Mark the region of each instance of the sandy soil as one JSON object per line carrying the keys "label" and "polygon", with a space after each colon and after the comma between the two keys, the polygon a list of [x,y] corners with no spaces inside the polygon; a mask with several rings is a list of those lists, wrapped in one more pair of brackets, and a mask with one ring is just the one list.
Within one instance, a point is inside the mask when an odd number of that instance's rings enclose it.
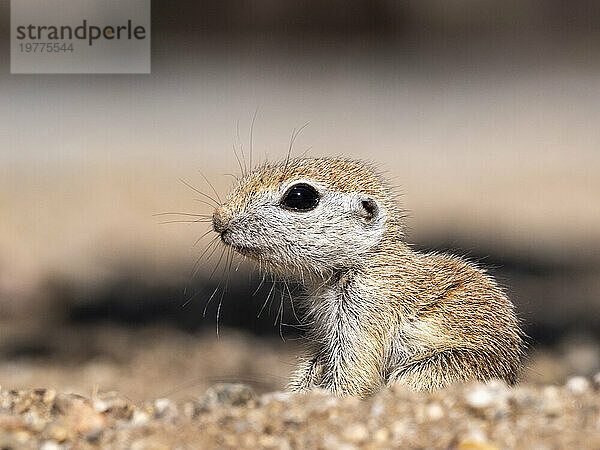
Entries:
{"label": "sandy soil", "polygon": [[51,333],[5,326],[0,353],[0,447],[5,448],[182,448],[454,448],[466,449],[523,448],[600,448],[600,374],[600,347],[595,342],[572,336],[553,348],[529,354],[521,383],[512,390],[497,382],[490,385],[460,385],[432,394],[415,394],[398,387],[385,390],[366,400],[336,399],[319,392],[304,397],[282,393],[299,351],[299,341],[261,338],[224,328],[217,339],[214,333],[190,334],[163,327],[135,329],[110,326],[63,327]]}
{"label": "sandy soil", "polygon": [[524,385],[511,389],[498,382],[456,386],[431,394],[410,393],[400,386],[385,390],[366,400],[353,398],[337,399],[319,391],[304,395],[275,392],[258,396],[249,386],[241,384],[217,384],[199,398],[176,402],[163,398],[135,404],[118,393],[96,393],[90,398],[43,389],[0,392],[0,444],[4,449],[21,448],[41,448],[46,450],[64,448],[96,448],[101,447],[143,449],[184,448],[311,448],[328,449],[381,448],[448,448],[489,450],[503,448],[598,448],[600,444],[600,386],[583,377],[574,377],[564,387]]}

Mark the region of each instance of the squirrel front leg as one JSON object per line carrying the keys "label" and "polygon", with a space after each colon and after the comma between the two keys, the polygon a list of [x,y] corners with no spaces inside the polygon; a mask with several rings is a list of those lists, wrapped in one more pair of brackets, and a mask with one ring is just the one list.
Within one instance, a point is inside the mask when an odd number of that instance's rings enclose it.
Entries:
{"label": "squirrel front leg", "polygon": [[366,330],[362,329],[355,324],[351,327],[339,327],[338,332],[327,345],[321,357],[322,365],[322,378],[320,386],[337,396],[351,396],[366,397],[376,391],[383,385],[382,370],[385,355],[384,344],[378,339]]}
{"label": "squirrel front leg", "polygon": [[382,385],[382,379],[380,375],[380,368],[375,358],[368,358],[360,359],[363,355],[355,355],[357,358],[344,356],[328,362],[324,369],[320,386],[337,396],[356,396],[364,398],[378,390]]}
{"label": "squirrel front leg", "polygon": [[302,392],[307,391],[314,387],[317,387],[321,383],[323,371],[323,367],[317,355],[303,359],[298,367],[294,372],[288,387],[291,390],[295,392]]}

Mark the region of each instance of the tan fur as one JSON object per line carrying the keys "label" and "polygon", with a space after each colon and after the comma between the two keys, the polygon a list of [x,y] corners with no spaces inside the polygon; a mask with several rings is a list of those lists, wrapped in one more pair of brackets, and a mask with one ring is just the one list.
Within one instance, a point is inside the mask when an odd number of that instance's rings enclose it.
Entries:
{"label": "tan fur", "polygon": [[[294,376],[290,386],[295,390],[305,390],[317,385],[339,395],[368,395],[384,385],[401,382],[416,390],[430,390],[468,379],[487,380],[497,377],[513,384],[516,380],[522,354],[521,332],[510,301],[491,277],[473,264],[455,256],[414,251],[404,242],[402,216],[391,190],[374,169],[361,161],[305,158],[260,167],[244,177],[214,214],[213,221],[224,242],[245,255],[258,261],[262,268],[301,282],[306,289],[306,321],[311,325],[308,333],[309,351]],[[278,204],[285,188],[297,180],[306,181],[317,188],[322,196],[320,205],[311,213],[283,211]],[[377,209],[374,219],[366,220],[360,205],[363,200],[375,202]]]}

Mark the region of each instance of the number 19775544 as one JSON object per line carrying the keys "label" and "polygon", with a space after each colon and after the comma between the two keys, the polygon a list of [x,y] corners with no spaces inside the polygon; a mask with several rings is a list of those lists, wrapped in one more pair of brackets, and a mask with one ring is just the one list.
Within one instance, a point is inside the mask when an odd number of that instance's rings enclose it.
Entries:
{"label": "number 19775544", "polygon": [[27,53],[44,53],[42,52],[50,53],[73,52],[73,44],[59,43],[41,42],[35,42],[33,43],[19,43],[20,51]]}

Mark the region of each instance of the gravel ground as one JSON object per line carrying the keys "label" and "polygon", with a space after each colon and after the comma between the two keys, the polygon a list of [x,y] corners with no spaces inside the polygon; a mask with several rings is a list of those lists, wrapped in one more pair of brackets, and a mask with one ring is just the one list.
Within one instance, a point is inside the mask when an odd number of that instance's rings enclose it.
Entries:
{"label": "gravel ground", "polygon": [[4,449],[29,448],[55,449],[84,448],[273,448],[287,449],[296,448],[348,449],[359,448],[447,448],[468,449],[535,448],[600,449],[600,374],[594,379],[573,376],[563,387],[522,385],[511,389],[500,383],[459,385],[431,394],[412,393],[399,386],[385,390],[366,400],[334,398],[322,392],[314,392],[306,395],[275,392],[258,396],[251,387],[241,384],[218,384],[211,387],[200,398],[176,402],[163,398],[151,402],[133,403],[118,393],[100,393],[87,397],[44,389],[0,392],[0,447]]}
{"label": "gravel ground", "polygon": [[367,400],[337,399],[318,391],[305,396],[282,393],[299,350],[297,341],[260,338],[223,328],[218,339],[214,333],[189,334],[167,328],[69,327],[37,331],[22,325],[1,327],[0,362],[0,449],[157,448],[447,448],[476,449],[531,448],[600,449],[600,354],[598,342],[588,337],[571,337],[553,348],[539,349],[529,355],[521,383],[513,389],[498,383],[459,385],[431,394],[409,392],[400,386],[385,390]]}

